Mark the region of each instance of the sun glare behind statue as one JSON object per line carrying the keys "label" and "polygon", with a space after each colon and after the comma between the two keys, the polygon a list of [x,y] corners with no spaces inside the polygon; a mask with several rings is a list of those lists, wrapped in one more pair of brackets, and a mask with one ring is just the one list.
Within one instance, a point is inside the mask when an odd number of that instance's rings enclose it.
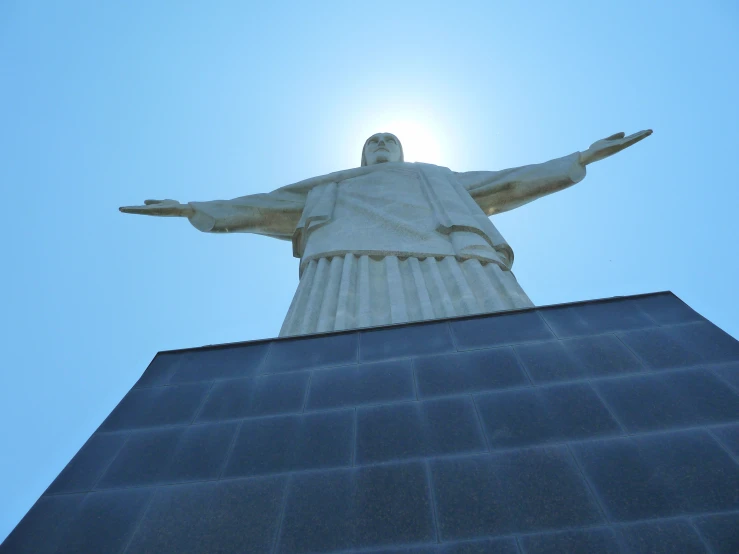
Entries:
{"label": "sun glare behind statue", "polygon": [[381,132],[389,132],[395,134],[402,144],[405,162],[421,162],[442,165],[450,158],[450,146],[445,139],[446,133],[432,124],[422,123],[420,119],[407,119],[387,119],[373,122],[371,130],[365,131],[361,138],[362,142],[374,133]]}

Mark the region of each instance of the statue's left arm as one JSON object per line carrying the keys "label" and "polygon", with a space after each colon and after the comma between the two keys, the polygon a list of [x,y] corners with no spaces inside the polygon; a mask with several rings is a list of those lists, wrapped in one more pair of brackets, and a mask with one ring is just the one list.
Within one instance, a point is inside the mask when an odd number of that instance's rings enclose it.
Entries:
{"label": "statue's left arm", "polygon": [[457,178],[487,215],[492,215],[513,209],[544,196],[564,189],[577,183],[585,177],[587,165],[609,156],[634,144],[650,135],[653,131],[645,130],[626,137],[621,132],[594,143],[586,150],[540,164],[535,164],[499,171],[479,171],[456,173]]}
{"label": "statue's left arm", "polygon": [[303,211],[308,190],[304,187],[289,186],[264,194],[255,194],[228,200],[181,203],[175,200],[147,200],[144,205],[120,207],[120,212],[144,215],[187,218],[194,227],[202,232],[221,233],[238,232],[259,234],[290,241]]}

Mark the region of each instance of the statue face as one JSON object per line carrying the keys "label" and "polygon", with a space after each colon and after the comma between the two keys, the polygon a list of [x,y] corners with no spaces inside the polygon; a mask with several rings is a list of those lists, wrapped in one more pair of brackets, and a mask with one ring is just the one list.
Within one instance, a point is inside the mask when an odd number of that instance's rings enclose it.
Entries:
{"label": "statue face", "polygon": [[364,155],[368,166],[379,163],[396,162],[401,161],[401,148],[399,143],[395,137],[389,133],[378,133],[369,138],[364,148]]}

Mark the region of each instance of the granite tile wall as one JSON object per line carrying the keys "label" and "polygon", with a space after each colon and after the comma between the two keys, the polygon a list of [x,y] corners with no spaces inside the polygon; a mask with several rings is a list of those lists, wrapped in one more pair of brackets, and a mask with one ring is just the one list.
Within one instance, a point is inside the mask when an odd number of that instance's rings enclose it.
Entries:
{"label": "granite tile wall", "polygon": [[3,543],[0,553],[128,553],[243,552],[291,554],[333,552],[469,554],[616,553],[739,553],[739,343],[693,311],[670,292],[436,322],[158,354],[136,384]]}

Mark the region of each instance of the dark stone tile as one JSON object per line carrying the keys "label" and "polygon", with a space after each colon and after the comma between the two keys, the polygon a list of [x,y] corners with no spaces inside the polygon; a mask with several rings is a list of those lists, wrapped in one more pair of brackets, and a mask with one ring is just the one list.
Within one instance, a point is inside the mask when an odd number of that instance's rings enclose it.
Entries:
{"label": "dark stone tile", "polygon": [[739,467],[704,431],[688,431],[630,438],[585,442],[572,446],[586,474],[613,520],[623,521],[674,516],[682,514],[730,510],[739,507]]}
{"label": "dark stone tile", "polygon": [[197,421],[213,421],[236,418],[242,418],[263,415],[297,412],[302,410],[310,374],[307,372],[264,375],[254,378],[227,380],[216,382],[212,389],[204,406],[197,417]]}
{"label": "dark stone tile", "polygon": [[735,390],[739,391],[739,363],[732,363],[712,368],[712,371],[732,386],[733,386]]}
{"label": "dark stone tile", "polygon": [[210,388],[210,383],[197,383],[186,385],[136,389],[130,391],[101,425],[100,430],[109,431],[142,428],[178,424],[186,424],[191,422]]}
{"label": "dark stone tile", "polygon": [[450,325],[459,350],[466,350],[491,347],[535,340],[545,340],[555,338],[549,329],[536,311],[511,314],[502,314],[466,320],[451,321]]}
{"label": "dark stone tile", "polygon": [[307,403],[307,409],[319,409],[403,400],[415,399],[411,359],[405,359],[320,370],[313,371]]}
{"label": "dark stone tile", "polygon": [[712,548],[715,554],[736,554],[739,550],[739,512],[732,513],[700,517],[693,520],[700,533]]}
{"label": "dark stone tile", "polygon": [[165,479],[169,482],[182,482],[194,480],[216,479],[220,474],[225,464],[227,454],[238,426],[236,422],[203,425],[194,425],[187,428],[179,442],[171,462],[164,475]]}
{"label": "dark stone tile", "polygon": [[708,371],[700,369],[633,376],[620,379],[601,380],[593,384],[622,424],[631,432],[665,429],[665,428],[727,422],[739,419],[739,396],[720,380]]}
{"label": "dark stone tile", "polygon": [[597,334],[620,330],[624,330],[654,326],[655,322],[641,309],[635,299],[621,299],[623,300],[601,301],[551,309],[540,310],[541,315],[558,337],[563,338],[575,336]]}
{"label": "dark stone tile", "polygon": [[725,447],[735,456],[739,459],[739,423],[728,425],[711,429],[712,432]]}
{"label": "dark stone tile", "polygon": [[472,400],[467,397],[421,402],[414,402],[365,408],[357,410],[357,427],[356,464],[377,462],[410,457],[446,454],[462,452],[484,451],[486,447]]}
{"label": "dark stone tile", "polygon": [[344,334],[275,341],[265,364],[265,372],[277,372],[303,370],[326,366],[332,366],[355,363],[357,360],[358,336],[355,332]]}
{"label": "dark stone tile", "polygon": [[285,478],[268,478],[191,484],[165,487],[158,490],[126,554],[147,554],[157,552],[198,553],[208,554],[219,552],[269,552],[276,532],[285,486]]}
{"label": "dark stone tile", "polygon": [[692,351],[700,353],[701,362],[712,363],[718,363],[739,361],[739,342],[712,323],[706,321],[702,322],[674,326],[665,328],[669,336],[683,344]]}
{"label": "dark stone tile", "polygon": [[710,554],[696,533],[688,522],[680,520],[643,523],[624,526],[619,529],[619,533],[633,554]]}
{"label": "dark stone tile", "polygon": [[502,539],[487,539],[475,541],[462,542],[453,544],[441,545],[438,551],[441,554],[519,554],[515,539],[510,538]]}
{"label": "dark stone tile", "polygon": [[355,547],[365,547],[394,543],[432,541],[435,537],[434,526],[427,475],[424,466],[420,463],[378,466],[355,470],[356,490],[354,497],[354,513]]}
{"label": "dark stone tile", "polygon": [[587,383],[573,384],[534,388],[483,394],[476,397],[479,410],[491,448],[525,446],[549,442],[555,442],[621,434],[619,426]]}
{"label": "dark stone tile", "polygon": [[563,447],[549,447],[496,454],[431,460],[432,477],[442,541],[542,530],[563,527],[585,526],[603,521],[597,506],[579,472]]}
{"label": "dark stone tile", "polygon": [[153,491],[150,487],[141,489],[99,492],[87,495],[79,511],[60,544],[57,553],[93,554],[108,553],[114,554],[122,551],[131,537]]}
{"label": "dark stone tile", "polygon": [[393,548],[394,549],[371,550],[372,554],[520,554],[514,538],[499,538],[497,539],[488,539],[421,546]]}
{"label": "dark stone tile", "polygon": [[92,436],[59,475],[47,490],[45,494],[77,492],[85,492],[91,490],[104,471],[120,450],[127,438],[127,433],[97,433]]}
{"label": "dark stone tile", "polygon": [[138,388],[157,386],[169,384],[170,380],[179,367],[185,356],[185,353],[158,353],[149,365],[141,377],[133,387]]}
{"label": "dark stone tile", "polygon": [[519,345],[514,347],[535,384],[565,380],[584,379],[642,371],[642,363],[613,335],[600,335],[578,338]]}
{"label": "dark stone tile", "polygon": [[202,552],[210,554],[220,552],[270,552],[279,524],[279,515],[283,502],[286,486],[286,479],[279,477],[221,481],[216,488],[204,522],[200,541]]}
{"label": "dark stone tile", "polygon": [[523,536],[518,539],[525,554],[630,554],[621,548],[617,536],[611,528],[594,528],[591,529]]}
{"label": "dark stone tile", "polygon": [[667,327],[638,330],[619,334],[620,339],[640,357],[651,369],[665,369],[676,368],[698,364],[702,359],[700,353],[689,350],[685,345],[669,334]]}
{"label": "dark stone tile", "polygon": [[230,477],[274,473],[304,469],[343,466],[350,465],[353,450],[354,418],[353,410],[345,410],[303,415],[274,417],[243,421],[232,452],[226,465],[224,476]]}
{"label": "dark stone tile", "polygon": [[34,505],[0,546],[0,554],[53,554],[56,550],[71,521],[75,518],[84,499],[86,494],[66,494],[62,495],[41,497]]}
{"label": "dark stone tile", "polygon": [[155,429],[143,431],[133,432],[120,452],[97,484],[98,489],[133,486],[160,483],[166,480],[165,475],[178,444],[185,432],[186,427],[174,427],[176,428]]}
{"label": "dark stone tile", "polygon": [[703,321],[702,317],[681,300],[671,293],[666,294],[657,294],[635,299],[635,303],[655,321],[661,325],[684,323],[692,321]]}
{"label": "dark stone tile", "polygon": [[440,550],[434,545],[427,545],[425,546],[408,546],[396,548],[378,550],[372,549],[370,554],[439,554]]}
{"label": "dark stone tile", "polygon": [[360,336],[360,361],[367,362],[382,360],[392,358],[451,352],[455,350],[447,323],[433,323],[431,324],[420,324],[402,327],[374,330],[362,332]]}
{"label": "dark stone tile", "polygon": [[280,553],[326,552],[351,548],[354,544],[352,515],[355,507],[356,470],[339,470],[337,471],[297,474],[291,478],[278,545]]}
{"label": "dark stone tile", "polygon": [[207,381],[215,379],[232,378],[253,376],[260,371],[269,347],[269,342],[249,345],[199,350],[187,352],[170,380],[171,383],[181,383],[203,381]]}
{"label": "dark stone tile", "polygon": [[510,347],[486,349],[460,353],[417,358],[414,362],[418,384],[419,395],[425,397],[491,390],[516,386],[524,386],[530,384]]}
{"label": "dark stone tile", "polygon": [[279,553],[321,552],[344,549],[430,542],[435,540],[431,501],[423,463],[404,463],[343,470],[297,474],[292,477],[279,543]]}
{"label": "dark stone tile", "polygon": [[226,456],[238,423],[228,423],[159,429],[134,432],[99,482],[96,488],[122,487],[196,480],[214,479],[218,477],[224,464]]}
{"label": "dark stone tile", "polygon": [[[194,483],[196,484],[178,485],[159,488],[155,493],[151,503],[143,517],[139,527],[126,551],[126,554],[142,554],[171,552],[184,553],[206,552],[209,550],[203,548],[202,523],[213,497],[217,483]],[[202,547],[197,550],[197,544]]]}
{"label": "dark stone tile", "polygon": [[634,331],[620,334],[621,339],[651,367],[655,369],[665,369],[693,365],[701,363],[719,363],[739,360],[739,342],[707,321],[687,324]]}

